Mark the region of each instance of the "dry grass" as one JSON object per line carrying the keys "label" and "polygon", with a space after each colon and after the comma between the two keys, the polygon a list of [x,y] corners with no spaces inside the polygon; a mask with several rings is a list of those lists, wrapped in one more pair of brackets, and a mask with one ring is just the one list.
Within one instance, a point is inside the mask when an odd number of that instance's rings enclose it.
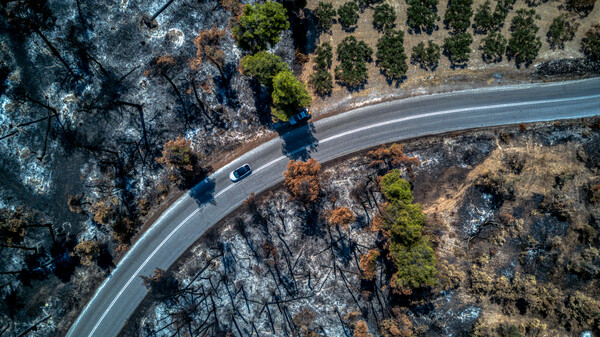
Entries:
{"label": "dry grass", "polygon": [[[593,23],[597,23],[600,16],[600,6],[596,6],[594,10],[585,18],[574,17],[580,25],[574,39],[565,43],[565,50],[552,50],[546,40],[546,35],[553,19],[561,13],[568,13],[564,8],[564,1],[549,1],[533,8],[543,18],[537,22],[540,28],[538,35],[542,42],[542,47],[532,66],[519,69],[505,57],[501,62],[488,64],[482,60],[479,48],[482,39],[486,35],[474,35],[472,27],[467,30],[473,35],[474,41],[471,45],[472,53],[466,68],[460,69],[451,69],[449,59],[443,55],[435,72],[424,70],[417,65],[409,63],[407,78],[401,83],[389,83],[376,65],[375,60],[368,64],[369,81],[360,91],[351,91],[335,82],[332,94],[323,98],[313,94],[313,106],[317,112],[325,113],[341,105],[355,106],[362,103],[431,92],[433,87],[443,91],[448,90],[522,82],[528,82],[532,68],[536,64],[550,60],[581,57],[580,40]],[[405,31],[405,49],[409,60],[413,47],[422,41],[434,40],[441,46],[444,39],[450,35],[442,23],[448,0],[439,0],[438,13],[442,19],[437,22],[439,29],[434,31],[429,35],[425,33],[409,34],[406,19],[407,4],[405,0],[385,0],[395,8],[397,16],[396,28]],[[333,70],[339,63],[336,59],[335,49],[340,41],[348,35],[353,35],[364,41],[376,51],[377,40],[382,34],[375,29],[372,24],[373,8],[367,8],[360,15],[357,29],[350,33],[344,32],[339,24],[334,24],[331,33],[322,33],[318,43],[329,42],[334,48],[334,60],[330,73],[334,74]],[[510,35],[510,23],[517,9],[530,7],[523,1],[518,1],[509,13],[501,33],[508,39]],[[304,65],[301,79],[306,82],[313,71],[314,55],[311,55],[311,60]],[[307,8],[313,10],[320,0],[308,0]],[[348,0],[331,0],[336,9]],[[486,0],[475,0],[473,7],[474,12]],[[497,73],[503,77],[499,84],[493,76]],[[492,9],[496,3],[492,0]]]}

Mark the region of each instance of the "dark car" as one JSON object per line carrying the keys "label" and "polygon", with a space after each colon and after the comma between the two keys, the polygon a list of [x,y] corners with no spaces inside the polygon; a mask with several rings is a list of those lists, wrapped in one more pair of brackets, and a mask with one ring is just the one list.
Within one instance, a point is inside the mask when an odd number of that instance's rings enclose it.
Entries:
{"label": "dark car", "polygon": [[234,182],[236,182],[242,179],[251,174],[252,170],[249,164],[245,164],[230,173],[229,178]]}
{"label": "dark car", "polygon": [[312,118],[311,117],[311,111],[307,108],[305,108],[297,114],[291,117],[289,120],[290,125],[294,125],[303,120]]}

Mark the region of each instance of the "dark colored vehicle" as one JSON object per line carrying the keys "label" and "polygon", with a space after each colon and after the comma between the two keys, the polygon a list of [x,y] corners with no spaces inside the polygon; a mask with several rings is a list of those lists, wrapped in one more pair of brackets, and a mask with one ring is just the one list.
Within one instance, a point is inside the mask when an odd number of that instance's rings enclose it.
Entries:
{"label": "dark colored vehicle", "polygon": [[304,108],[302,111],[295,115],[290,118],[289,121],[290,125],[294,125],[303,120],[312,118],[311,117],[311,112],[308,108]]}
{"label": "dark colored vehicle", "polygon": [[229,178],[234,182],[236,182],[242,179],[251,174],[252,171],[250,166],[248,165],[250,164],[245,164],[230,173]]}

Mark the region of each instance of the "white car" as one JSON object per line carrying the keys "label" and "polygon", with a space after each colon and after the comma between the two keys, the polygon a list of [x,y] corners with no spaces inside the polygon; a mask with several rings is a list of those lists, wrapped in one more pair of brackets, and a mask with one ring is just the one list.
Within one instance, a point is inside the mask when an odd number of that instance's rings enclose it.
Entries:
{"label": "white car", "polygon": [[301,121],[302,120],[311,118],[311,112],[308,108],[304,108],[301,112],[291,117],[289,120],[290,125],[294,125]]}
{"label": "white car", "polygon": [[252,170],[249,164],[245,164],[230,173],[229,178],[234,182],[236,182],[242,179],[251,174]]}

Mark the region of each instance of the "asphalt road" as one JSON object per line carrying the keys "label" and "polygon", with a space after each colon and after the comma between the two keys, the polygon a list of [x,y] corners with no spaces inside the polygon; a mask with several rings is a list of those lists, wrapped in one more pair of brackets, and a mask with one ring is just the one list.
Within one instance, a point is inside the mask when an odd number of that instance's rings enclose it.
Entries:
{"label": "asphalt road", "polygon": [[[171,206],[136,243],[98,290],[67,334],[73,337],[109,337],[117,335],[147,292],[139,276],[152,274],[155,267],[166,269],[211,226],[241,205],[251,192],[259,193],[280,182],[288,160],[314,158],[323,163],[341,156],[381,144],[421,136],[480,127],[529,122],[586,117],[600,114],[600,78],[583,81],[483,89],[417,97],[360,108],[295,129],[252,150],[217,171]],[[228,179],[229,171],[247,162],[253,167],[253,174],[235,184]]]}

